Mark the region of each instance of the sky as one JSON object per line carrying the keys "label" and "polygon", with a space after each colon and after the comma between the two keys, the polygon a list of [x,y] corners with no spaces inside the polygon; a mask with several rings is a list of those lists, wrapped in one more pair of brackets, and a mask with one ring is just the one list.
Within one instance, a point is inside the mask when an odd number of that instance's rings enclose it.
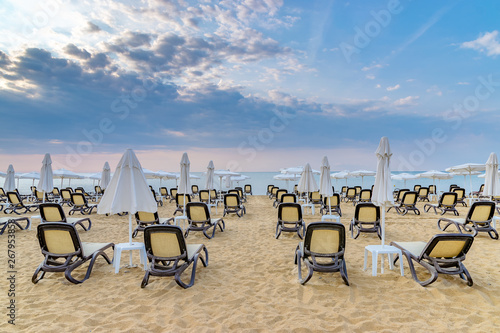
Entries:
{"label": "sky", "polygon": [[139,1],[77,0],[20,1],[0,0],[0,170],[5,172],[11,163],[17,172],[39,171],[44,153],[51,153],[54,168],[64,168],[79,172],[98,172],[108,160],[113,170],[126,148],[134,149],[143,167],[154,170],[178,171],[182,152],[188,152],[192,171],[203,171],[212,159],[216,168],[236,171],[277,171],[281,168],[309,164],[318,170],[323,156],[328,156],[332,170],[376,169],[375,151],[382,136],[388,137],[393,154],[390,167],[395,171],[438,170],[466,162],[485,163],[491,152],[499,153],[500,95],[500,22],[500,2],[495,0],[474,1],[422,0],[359,1],[239,0],[224,1],[152,0]]}

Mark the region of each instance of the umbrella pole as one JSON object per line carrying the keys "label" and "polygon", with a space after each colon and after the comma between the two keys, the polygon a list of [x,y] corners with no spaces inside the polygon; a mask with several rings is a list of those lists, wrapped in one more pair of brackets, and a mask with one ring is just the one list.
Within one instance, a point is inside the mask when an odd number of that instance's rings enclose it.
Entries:
{"label": "umbrella pole", "polygon": [[[132,244],[132,223],[131,214],[130,212],[128,213],[129,217],[129,242],[131,246]],[[131,268],[133,264],[132,259],[132,251],[128,251],[130,252],[130,266]]]}
{"label": "umbrella pole", "polygon": [[[381,226],[382,230],[382,248],[385,244],[385,215],[386,209],[385,205],[383,205],[381,206],[382,210]],[[400,260],[402,259],[401,257]]]}
{"label": "umbrella pole", "polygon": [[329,211],[329,215],[331,215],[331,197],[328,197]]}

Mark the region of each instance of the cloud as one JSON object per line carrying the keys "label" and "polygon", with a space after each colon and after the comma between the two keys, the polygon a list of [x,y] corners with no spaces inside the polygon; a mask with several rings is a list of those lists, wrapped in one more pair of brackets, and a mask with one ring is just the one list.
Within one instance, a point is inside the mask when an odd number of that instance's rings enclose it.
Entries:
{"label": "cloud", "polygon": [[425,91],[428,93],[433,94],[438,96],[442,96],[443,93],[442,92],[439,88],[439,87],[435,85],[433,86],[432,86]]}
{"label": "cloud", "polygon": [[394,86],[389,86],[385,89],[388,91],[394,91],[399,89],[401,87],[399,86],[401,85],[397,84]]}
{"label": "cloud", "polygon": [[407,96],[407,97],[399,99],[393,102],[393,105],[398,108],[403,107],[409,106],[413,106],[418,105],[417,101],[419,98],[419,96]]}
{"label": "cloud", "polygon": [[64,47],[65,54],[73,55],[73,56],[80,59],[89,59],[91,56],[91,54],[87,51],[84,49],[80,49],[73,44],[69,44]]}
{"label": "cloud", "polygon": [[366,66],[361,69],[363,71],[367,71],[378,68],[382,68],[384,66],[381,64],[375,64],[371,66]]}
{"label": "cloud", "polygon": [[498,38],[498,30],[495,30],[491,32],[486,32],[478,37],[476,40],[465,42],[461,44],[461,48],[472,49],[484,53],[488,56],[492,56],[492,57],[496,56],[500,54],[500,42]]}
{"label": "cloud", "polygon": [[89,21],[88,23],[87,21],[87,26],[85,30],[87,32],[94,33],[102,31],[102,29],[97,25]]}
{"label": "cloud", "polygon": [[365,76],[367,77],[365,78],[372,80],[374,80],[376,78],[375,75],[369,74]]}

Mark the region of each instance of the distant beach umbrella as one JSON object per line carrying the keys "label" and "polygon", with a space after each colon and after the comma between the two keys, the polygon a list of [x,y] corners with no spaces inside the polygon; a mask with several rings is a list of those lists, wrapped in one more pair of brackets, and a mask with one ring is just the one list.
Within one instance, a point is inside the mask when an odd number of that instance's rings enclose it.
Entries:
{"label": "distant beach umbrella", "polygon": [[52,163],[51,158],[49,153],[46,153],[42,162],[42,165],[40,173],[40,179],[38,185],[38,190],[42,191],[43,195],[43,202],[45,199],[45,193],[48,193],[52,191],[54,187],[53,184],[53,178]]}
{"label": "distant beach umbrella", "polygon": [[385,246],[385,213],[388,206],[394,205],[393,191],[392,187],[390,165],[390,161],[392,154],[390,147],[388,137],[382,137],[375,153],[377,157],[377,169],[374,187],[372,197],[372,202],[376,205],[381,207],[382,214],[381,218],[382,240],[382,246]]}
{"label": "distant beach umbrella", "polygon": [[419,177],[418,175],[406,173],[402,173],[400,174],[396,174],[391,176],[391,179],[394,180],[400,180],[404,181],[404,186],[406,189],[406,181],[409,180],[414,179],[418,179]]}
{"label": "distant beach umbrella", "polygon": [[17,174],[16,177],[18,180],[21,179],[32,179],[32,184],[34,187],[34,182],[36,179],[40,179],[40,174],[36,172],[32,172],[28,173],[25,173]]}
{"label": "distant beach umbrella", "polygon": [[209,190],[214,189],[215,189],[214,184],[214,165],[212,160],[211,160],[208,165],[207,168],[205,185],[205,189]]}
{"label": "distant beach umbrella", "polygon": [[305,166],[298,184],[297,190],[301,193],[307,193],[306,200],[307,205],[308,201],[309,193],[312,192],[318,191],[318,186],[314,178],[312,169],[311,168],[309,164],[308,162]]}
{"label": "distant beach umbrella", "polygon": [[362,185],[361,185],[363,188],[363,181],[365,176],[375,176],[376,174],[376,172],[375,171],[363,170],[357,170],[355,171],[349,172],[350,176],[357,177],[361,177],[362,181]]}
{"label": "distant beach umbrella", "polygon": [[273,176],[273,179],[279,180],[286,181],[286,186],[288,192],[289,189],[289,181],[296,181],[300,179],[300,175],[296,174],[286,174],[280,173],[280,174]]}
{"label": "distant beach umbrella", "polygon": [[61,183],[60,187],[63,188],[63,180],[68,178],[69,182],[69,187],[71,183],[71,179],[82,179],[85,177],[72,171],[62,168],[53,171],[53,178],[57,178],[61,179]]}
{"label": "distant beach umbrella", "polygon": [[106,161],[103,167],[102,173],[101,174],[101,178],[100,185],[101,189],[106,189],[108,186],[111,180],[111,169],[108,162]]}
{"label": "distant beach umbrella", "polygon": [[469,175],[470,183],[470,188],[469,193],[472,193],[472,184],[471,177],[474,173],[478,174],[481,171],[485,171],[486,167],[485,164],[471,163],[466,163],[459,165],[455,166],[445,169],[445,171],[450,172],[455,174],[468,175]]}
{"label": "distant beach umbrella", "polygon": [[483,191],[483,195],[488,196],[496,196],[500,195],[500,184],[499,179],[498,168],[499,164],[497,155],[492,152],[489,157],[486,163],[485,176],[485,183]]}
{"label": "distant beach umbrella", "polygon": [[331,176],[332,179],[336,179],[338,183],[338,179],[345,179],[345,183],[347,187],[347,180],[348,178],[352,178],[352,176],[348,170],[344,170],[336,173],[332,173]]}
{"label": "distant beach umbrella", "polygon": [[15,178],[15,172],[13,167],[11,163],[8,167],[5,180],[4,182],[4,186],[3,187],[6,192],[14,191],[16,189]]}
{"label": "distant beach umbrella", "polygon": [[332,183],[331,185],[330,166],[327,156],[324,156],[322,160],[321,166],[320,169],[320,193],[323,197],[327,197],[328,199],[329,213],[331,216],[331,205],[330,198],[333,194]]}

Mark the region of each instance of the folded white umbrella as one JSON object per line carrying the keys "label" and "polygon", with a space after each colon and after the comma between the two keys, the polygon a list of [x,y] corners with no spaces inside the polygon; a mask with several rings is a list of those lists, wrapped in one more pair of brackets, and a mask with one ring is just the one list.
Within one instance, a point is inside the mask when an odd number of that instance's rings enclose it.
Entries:
{"label": "folded white umbrella", "polygon": [[43,202],[45,199],[45,193],[48,193],[52,191],[54,187],[53,184],[53,178],[52,163],[51,158],[49,153],[46,153],[42,162],[42,165],[40,173],[40,179],[38,185],[38,190],[42,191],[43,193]]}
{"label": "folded white umbrella", "polygon": [[490,196],[496,196],[500,195],[500,185],[498,171],[499,162],[496,154],[492,152],[489,157],[486,163],[485,178],[485,183],[483,191],[483,195]]}
{"label": "folded white umbrella", "polygon": [[381,207],[382,214],[381,218],[382,240],[382,246],[385,246],[385,217],[386,207],[394,205],[394,200],[392,192],[393,191],[392,187],[390,165],[390,159],[392,155],[388,139],[387,137],[382,137],[375,153],[378,159],[376,177],[372,197],[372,202],[376,205]]}
{"label": "folded white umbrella", "polygon": [[[132,149],[127,149],[118,164],[111,180],[98,205],[98,214],[114,214],[128,212],[129,222],[129,241],[132,245],[132,215],[139,211],[141,211],[153,213],[157,211],[157,205],[152,193],[147,183],[140,163]],[[132,251],[130,251],[130,265],[132,265]]]}
{"label": "folded white umbrella", "polygon": [[105,189],[108,187],[111,180],[111,169],[108,162],[106,161],[103,167],[103,170],[101,174],[101,178],[100,185],[101,189]]}
{"label": "folded white umbrella", "polygon": [[206,188],[208,190],[216,188],[214,186],[214,179],[213,181],[214,175],[214,165],[212,160],[211,160],[208,165],[207,168],[205,186],[205,190]]}
{"label": "folded white umbrella", "polygon": [[320,194],[325,197],[328,197],[329,214],[331,215],[331,205],[330,198],[333,194],[333,188],[332,190],[330,171],[330,167],[327,156],[324,156],[322,160],[321,166],[320,169]]}
{"label": "folded white umbrella", "polygon": [[188,156],[186,152],[184,152],[181,159],[180,166],[180,181],[178,191],[179,194],[184,194],[183,216],[186,216],[186,201],[185,196],[187,195],[191,195],[192,193],[191,185],[190,180],[189,174],[190,168],[190,162]]}
{"label": "folded white umbrella", "polygon": [[15,172],[13,167],[11,163],[8,167],[6,176],[3,187],[6,192],[14,191],[16,189],[15,178]]}
{"label": "folded white umbrella", "polygon": [[318,186],[314,178],[312,169],[311,168],[308,162],[306,165],[299,181],[297,190],[301,193],[307,193],[306,200],[307,205],[308,203],[309,192],[313,192],[318,191]]}

